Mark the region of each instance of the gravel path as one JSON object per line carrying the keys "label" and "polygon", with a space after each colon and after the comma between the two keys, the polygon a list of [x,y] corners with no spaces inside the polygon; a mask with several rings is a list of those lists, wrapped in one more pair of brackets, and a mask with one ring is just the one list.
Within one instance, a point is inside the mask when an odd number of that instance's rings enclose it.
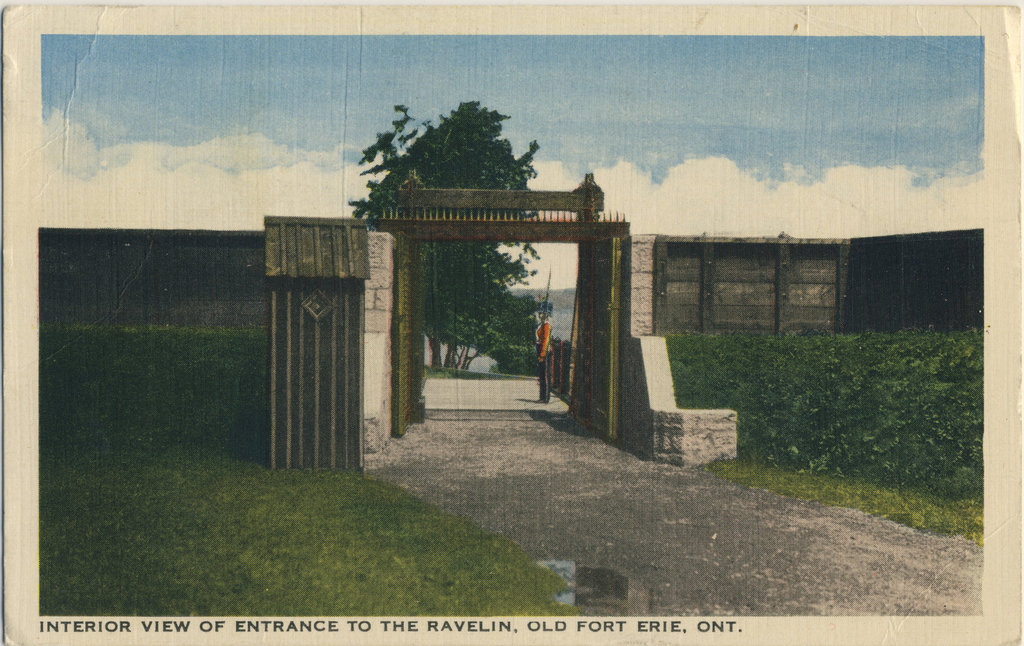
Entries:
{"label": "gravel path", "polygon": [[[533,409],[513,386],[503,390],[511,410],[429,410],[426,424],[413,426],[404,438],[393,439],[385,451],[367,456],[367,474],[400,485],[422,499],[512,539],[534,558],[574,560],[578,567],[611,568],[650,593],[650,605],[632,613],[659,615],[925,615],[980,614],[982,549],[968,540],[931,534],[853,510],[835,508],[741,487],[700,470],[646,462],[582,433],[572,420],[554,406]],[[500,407],[492,385],[483,399]]]}

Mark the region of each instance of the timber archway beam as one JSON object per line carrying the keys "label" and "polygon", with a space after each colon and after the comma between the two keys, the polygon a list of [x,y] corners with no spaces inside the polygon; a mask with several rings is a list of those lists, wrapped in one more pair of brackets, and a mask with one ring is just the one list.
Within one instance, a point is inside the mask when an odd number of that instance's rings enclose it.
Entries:
{"label": "timber archway beam", "polygon": [[398,192],[396,209],[385,213],[375,222],[378,230],[394,234],[402,234],[413,240],[423,241],[560,242],[595,242],[628,236],[629,225],[620,217],[604,214],[604,192],[595,182],[592,174],[587,174],[579,187],[571,191],[491,190],[479,189],[424,189],[413,173]]}

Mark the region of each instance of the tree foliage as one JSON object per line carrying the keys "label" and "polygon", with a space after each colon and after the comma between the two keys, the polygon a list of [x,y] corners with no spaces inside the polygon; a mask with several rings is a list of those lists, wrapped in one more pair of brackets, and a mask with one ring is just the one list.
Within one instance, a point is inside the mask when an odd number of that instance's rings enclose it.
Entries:
{"label": "tree foliage", "polygon": [[[405,105],[396,106],[391,130],[377,134],[377,140],[364,150],[360,164],[369,167],[361,173],[368,176],[369,198],[352,201],[355,217],[365,218],[372,227],[385,211],[397,206],[397,191],[414,171],[423,187],[523,190],[536,174],[532,164],[538,145],[534,140],[522,156],[514,156],[511,143],[502,137],[502,123],[510,117],[481,106],[478,102],[466,102],[447,115],[441,115],[436,125],[428,121],[416,122]],[[508,349],[528,347],[531,352],[533,298],[513,296],[508,287],[523,283],[532,272],[528,268],[529,259],[538,257],[529,244],[463,243],[432,243],[423,245],[423,265],[426,288],[425,329],[430,344],[432,365],[466,369],[477,355],[495,353],[502,356],[515,356]],[[448,347],[444,357],[440,357],[442,344]]]}

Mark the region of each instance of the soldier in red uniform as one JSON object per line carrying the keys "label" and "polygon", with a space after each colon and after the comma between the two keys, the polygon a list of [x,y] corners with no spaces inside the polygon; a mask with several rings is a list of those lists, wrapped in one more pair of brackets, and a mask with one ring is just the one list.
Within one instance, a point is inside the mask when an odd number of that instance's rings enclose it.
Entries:
{"label": "soldier in red uniform", "polygon": [[548,320],[553,308],[551,302],[543,301],[538,309],[539,324],[536,331],[536,341],[537,367],[540,391],[539,403],[548,403],[550,399],[550,386],[548,378],[550,370],[550,355],[549,351],[550,341],[550,324]]}

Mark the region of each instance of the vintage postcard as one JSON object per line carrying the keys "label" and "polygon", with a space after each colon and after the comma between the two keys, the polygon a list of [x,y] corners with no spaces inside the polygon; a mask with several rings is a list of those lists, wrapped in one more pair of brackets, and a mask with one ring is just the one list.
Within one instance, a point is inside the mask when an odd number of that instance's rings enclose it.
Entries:
{"label": "vintage postcard", "polygon": [[1021,259],[1020,15],[1017,7],[698,7],[665,6],[9,7],[3,13],[4,618],[6,644],[1008,644],[1021,640]]}

